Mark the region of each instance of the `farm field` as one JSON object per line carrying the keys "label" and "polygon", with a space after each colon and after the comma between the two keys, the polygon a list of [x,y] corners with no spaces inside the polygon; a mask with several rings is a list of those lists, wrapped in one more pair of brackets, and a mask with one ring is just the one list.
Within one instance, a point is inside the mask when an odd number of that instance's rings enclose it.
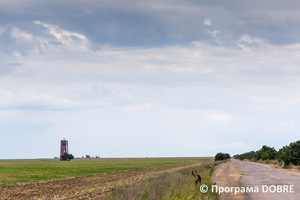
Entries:
{"label": "farm field", "polygon": [[0,160],[0,186],[6,186],[19,183],[45,181],[56,179],[61,179],[71,177],[79,177],[102,173],[108,173],[133,169],[139,169],[151,167],[155,167],[178,164],[196,163],[207,160],[208,158],[135,158],[128,158],[124,159],[77,159],[70,161],[63,161],[48,159],[24,160]]}
{"label": "farm field", "polygon": [[138,184],[152,177],[156,177],[168,173],[185,168],[198,165],[206,161],[211,160],[211,158],[152,158],[132,159],[83,159],[73,160],[69,162],[54,160],[1,160],[0,163],[1,197],[6,199],[17,198],[60,198],[61,196],[78,198],[78,195],[99,193],[102,195],[110,192],[121,185],[127,185]]}

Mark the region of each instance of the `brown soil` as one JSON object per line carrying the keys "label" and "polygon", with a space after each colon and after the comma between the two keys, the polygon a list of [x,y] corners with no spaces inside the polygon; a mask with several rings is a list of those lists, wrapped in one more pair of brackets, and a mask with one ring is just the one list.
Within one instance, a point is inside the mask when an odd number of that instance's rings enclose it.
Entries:
{"label": "brown soil", "polygon": [[[240,187],[242,186],[239,181],[240,180],[242,176],[236,168],[232,163],[233,162],[227,162],[217,166],[212,176],[212,181],[215,182],[218,187]],[[226,199],[230,200],[233,199],[237,199],[242,200],[247,198],[247,195],[244,193],[236,193],[238,194],[230,193],[224,193],[226,192],[222,193],[221,194],[219,198],[221,200]]]}
{"label": "brown soil", "polygon": [[89,176],[65,179],[45,182],[35,183],[21,184],[14,186],[10,186],[4,187],[0,189],[0,199],[101,199],[115,190],[120,187],[125,188],[129,187],[135,184],[139,184],[149,178],[161,176],[165,174],[174,172],[184,168],[192,167],[204,163],[190,164],[182,164],[159,167],[148,168],[137,170],[131,170],[119,172],[100,174]]}

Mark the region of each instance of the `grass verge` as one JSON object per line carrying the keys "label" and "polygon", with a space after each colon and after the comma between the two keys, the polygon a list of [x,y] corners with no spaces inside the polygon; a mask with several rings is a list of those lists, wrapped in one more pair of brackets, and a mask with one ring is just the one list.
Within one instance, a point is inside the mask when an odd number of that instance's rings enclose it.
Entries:
{"label": "grass verge", "polygon": [[[211,176],[217,164],[224,163],[222,162],[210,162],[194,167],[183,169],[178,171],[174,173],[167,174],[163,176],[149,179],[145,182],[139,185],[134,185],[128,188],[123,188],[117,189],[111,194],[105,197],[106,200],[110,200],[112,199],[117,200],[146,199],[144,200],[165,199],[218,199],[218,193],[216,192],[212,193],[211,190],[213,183],[211,180]],[[196,188],[195,183],[196,178],[190,172],[196,170],[202,179],[201,183]],[[206,184],[209,188],[207,193],[201,193],[199,188],[201,184]]]}

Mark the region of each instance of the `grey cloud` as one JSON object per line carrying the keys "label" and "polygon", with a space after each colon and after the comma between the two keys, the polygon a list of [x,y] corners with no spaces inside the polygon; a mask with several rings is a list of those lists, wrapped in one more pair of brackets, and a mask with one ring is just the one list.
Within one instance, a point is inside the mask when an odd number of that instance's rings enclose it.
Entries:
{"label": "grey cloud", "polygon": [[17,66],[21,66],[23,64],[19,63],[11,63],[0,67],[0,75],[5,75],[9,74],[14,71]]}
{"label": "grey cloud", "polygon": [[94,44],[93,43],[89,45],[90,50],[94,51],[95,52],[100,50],[104,50],[99,46],[100,45]]}
{"label": "grey cloud", "polygon": [[11,37],[11,28],[8,27],[7,29],[6,27],[2,33],[0,33],[0,45],[3,45],[8,46],[13,44],[16,40],[15,38]]}
{"label": "grey cloud", "polygon": [[7,55],[11,55],[15,52],[18,52],[23,55],[29,55],[30,52],[36,48],[40,49],[41,52],[40,44],[41,46],[41,43],[33,37],[31,40],[18,40],[18,38],[14,37],[13,34],[13,28],[9,26],[6,27],[4,27],[4,31],[1,33],[0,34],[0,47],[1,47],[0,51],[1,51]]}
{"label": "grey cloud", "polygon": [[49,33],[49,30],[45,27],[39,24],[36,24],[35,21],[37,20],[23,20],[25,21],[21,20],[23,21],[12,23],[11,22],[10,26],[15,26],[26,32],[27,32],[35,36],[35,37],[48,38],[50,40],[54,40],[56,39],[53,35]]}
{"label": "grey cloud", "polygon": [[[300,20],[297,14],[299,10],[299,2],[295,1],[282,2],[280,1],[228,1],[224,2],[220,1],[213,2],[177,1],[126,1],[91,1],[87,2],[79,1],[73,1],[73,3],[57,1],[43,2],[31,0],[22,2],[17,6],[12,3],[2,3],[1,7],[0,24],[4,25],[9,24],[14,24],[25,27],[30,31],[36,34],[45,34],[45,31],[38,30],[36,26],[30,25],[30,21],[38,20],[47,23],[57,25],[61,28],[86,35],[92,43],[99,45],[106,44],[117,46],[157,46],[164,45],[185,44],[194,41],[207,41],[214,44],[214,40],[207,33],[208,29],[216,28],[221,31],[220,39],[223,45],[234,45],[241,35],[246,34],[259,37],[266,39],[271,43],[280,45],[284,44],[295,43],[300,41],[299,35],[300,27],[296,25],[299,24]],[[203,24],[204,18],[210,18],[212,21],[212,26],[208,27]]]}
{"label": "grey cloud", "polygon": [[58,41],[50,40],[52,41],[48,41],[48,44],[53,45],[62,45],[64,44]]}
{"label": "grey cloud", "polygon": [[14,44],[16,40],[16,39],[11,37],[11,28],[5,28],[3,32],[0,35],[0,43],[1,51],[6,54],[8,55],[12,54],[15,50],[15,48]]}
{"label": "grey cloud", "polygon": [[[81,145],[84,138],[106,141],[105,146],[87,143],[84,149],[94,146],[101,152],[109,152],[106,156],[137,156],[134,151],[138,144],[150,138],[159,142],[172,139],[171,145],[154,149],[150,147],[144,154],[152,153],[162,156],[161,152],[171,151],[168,155],[179,156],[171,150],[183,146],[180,153],[184,156],[192,156],[189,149],[190,141],[183,145],[182,140],[193,138],[196,147],[198,141],[205,139],[207,144],[215,146],[214,139],[220,133],[224,138],[223,142],[227,144],[244,141],[245,146],[266,144],[280,146],[285,145],[297,138],[299,131],[299,116],[297,112],[299,105],[299,49],[295,47],[279,47],[283,44],[297,43],[299,38],[298,2],[264,1],[134,1],[39,1],[35,0],[13,1],[2,0],[0,4],[0,29],[0,48],[6,54],[1,57],[0,76],[14,72],[13,76],[1,77],[0,84],[2,137],[10,138],[12,134],[17,133],[18,141],[31,133],[45,133],[42,139],[63,133],[72,136],[72,129],[78,131],[72,141]],[[59,47],[61,41],[53,35],[41,24],[34,24],[35,21],[57,26],[57,31],[67,31],[84,35],[89,40],[88,47],[96,51],[107,44],[108,48],[98,53],[83,51],[74,52]],[[6,56],[20,50],[24,55],[40,45],[38,38],[50,48],[49,54],[14,57]],[[14,27],[32,35],[32,41],[23,43],[12,37],[12,31]],[[133,108],[140,105],[149,105],[150,109],[140,113],[124,111],[119,107]],[[228,115],[231,121],[226,122],[214,121],[208,118],[209,114]],[[134,144],[120,153],[120,148],[111,148],[115,138],[123,138],[118,145],[122,149],[123,144]],[[240,40],[242,35],[249,35],[251,39],[260,38],[264,41],[260,48],[260,42],[249,42]],[[235,49],[238,42],[249,47],[250,51]],[[26,149],[27,155],[34,156],[27,150],[28,143],[22,141],[20,148]],[[57,127],[47,126],[41,120],[61,124]],[[79,38],[63,35],[68,37],[66,46]],[[10,149],[8,157],[12,158],[11,147],[3,143],[2,149]],[[204,19],[211,19],[211,27],[203,24]],[[206,31],[220,30],[214,37]],[[207,155],[213,155],[218,148],[214,147]],[[28,71],[32,72],[31,76],[20,76]],[[293,121],[296,126],[291,126],[284,121]],[[191,46],[191,41],[202,41],[197,44]],[[51,45],[57,45],[58,49],[50,49]],[[204,147],[200,147],[196,152],[203,152]],[[45,149],[40,154],[50,155]],[[49,143],[47,148],[53,149],[53,145]],[[14,125],[22,128],[9,129]],[[256,137],[263,138],[257,143]],[[190,68],[196,71],[183,71]],[[133,49],[129,46],[140,46]],[[38,140],[34,137],[30,142]],[[163,48],[148,48],[163,46]],[[281,127],[277,121],[282,122]]]}

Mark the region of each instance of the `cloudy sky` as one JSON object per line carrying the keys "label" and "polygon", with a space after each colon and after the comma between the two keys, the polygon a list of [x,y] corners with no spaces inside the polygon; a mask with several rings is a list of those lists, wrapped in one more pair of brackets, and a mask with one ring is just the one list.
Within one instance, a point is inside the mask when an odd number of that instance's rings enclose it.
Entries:
{"label": "cloudy sky", "polygon": [[28,0],[0,0],[0,159],[15,158],[51,158],[59,155],[60,140],[64,138],[68,139],[70,152],[76,156],[90,155],[104,157],[199,156],[213,156],[220,151],[235,154],[258,149],[264,144],[278,149],[300,138],[300,1],[253,0],[245,1],[234,0],[224,1],[184,1],[96,0],[85,1],[79,0],[54,0],[50,1]]}

